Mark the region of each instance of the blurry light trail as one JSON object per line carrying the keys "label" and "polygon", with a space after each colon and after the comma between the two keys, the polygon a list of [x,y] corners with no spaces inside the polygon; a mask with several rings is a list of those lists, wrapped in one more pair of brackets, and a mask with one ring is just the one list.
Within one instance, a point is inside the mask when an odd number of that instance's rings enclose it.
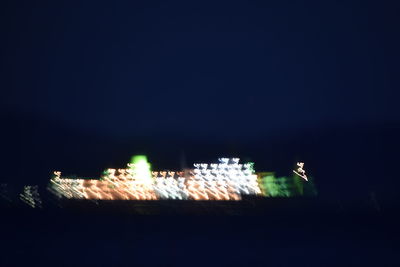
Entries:
{"label": "blurry light trail", "polygon": [[[267,196],[290,196],[302,194],[302,186],[292,178],[276,178],[272,175],[260,177],[255,173],[253,162],[240,164],[240,158],[220,158],[218,163],[194,163],[194,169],[182,171],[151,171],[151,166],[148,162],[146,156],[133,156],[131,163],[127,163],[127,168],[111,169],[106,169],[100,179],[80,179],[61,177],[61,172],[55,171],[53,177],[50,181],[49,190],[60,198],[77,199],[108,200],[157,200],[164,199],[187,200],[241,200],[244,195]],[[304,176],[303,163],[297,163]],[[23,198],[30,199],[28,194]]]}
{"label": "blurry light trail", "polygon": [[298,162],[297,165],[298,166],[300,167],[296,169],[298,170],[297,171],[293,170],[293,172],[305,180],[308,181],[308,179],[306,175],[305,174],[305,170],[303,170],[304,163],[302,162]]}
{"label": "blurry light trail", "polygon": [[38,186],[24,186],[23,192],[20,195],[20,199],[25,203],[33,208],[39,207],[39,208],[43,207],[41,205],[42,203],[39,194],[38,190]]}

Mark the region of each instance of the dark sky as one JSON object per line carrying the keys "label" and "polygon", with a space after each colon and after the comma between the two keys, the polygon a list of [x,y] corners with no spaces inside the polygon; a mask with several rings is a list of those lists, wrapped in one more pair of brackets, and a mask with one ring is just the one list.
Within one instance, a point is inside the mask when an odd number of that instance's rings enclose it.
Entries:
{"label": "dark sky", "polygon": [[61,122],[69,127],[114,136],[131,135],[159,136],[166,134],[180,136],[207,137],[260,137],[266,134],[341,123],[396,121],[400,119],[397,109],[398,67],[398,8],[383,1],[230,1],[224,3],[183,1],[174,3],[145,1],[141,3],[105,1],[10,1],[2,3],[1,14],[2,77],[0,86],[7,92],[1,101],[8,110]]}

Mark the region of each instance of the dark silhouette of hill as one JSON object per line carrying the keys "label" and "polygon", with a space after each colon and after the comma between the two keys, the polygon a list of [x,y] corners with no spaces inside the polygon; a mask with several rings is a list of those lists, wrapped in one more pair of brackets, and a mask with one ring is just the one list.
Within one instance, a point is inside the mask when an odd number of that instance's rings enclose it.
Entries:
{"label": "dark silhouette of hill", "polygon": [[306,172],[314,177],[321,197],[339,203],[349,201],[368,203],[373,195],[378,201],[390,205],[397,203],[396,193],[399,185],[396,169],[396,157],[400,147],[398,139],[400,132],[399,124],[379,124],[333,125],[276,134],[259,134],[259,138],[249,139],[232,138],[228,140],[208,139],[201,139],[182,136],[163,136],[155,134],[151,136],[134,136],[127,138],[104,136],[95,132],[85,132],[80,129],[69,128],[61,123],[15,113],[2,112],[3,125],[1,158],[2,168],[1,182],[17,186],[28,184],[35,184],[45,186],[54,170],[60,170],[67,174],[75,174],[79,176],[98,177],[103,169],[110,167],[123,167],[132,155],[142,153],[147,154],[155,169],[179,169],[196,161],[215,161],[220,156],[237,156],[245,160],[253,160],[257,171],[276,171],[277,175],[290,175],[296,161],[304,161]]}

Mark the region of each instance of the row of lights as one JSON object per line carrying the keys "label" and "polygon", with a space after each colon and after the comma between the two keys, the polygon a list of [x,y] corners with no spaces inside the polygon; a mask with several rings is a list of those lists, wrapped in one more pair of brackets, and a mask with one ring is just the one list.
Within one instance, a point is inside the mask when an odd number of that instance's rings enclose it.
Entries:
{"label": "row of lights", "polygon": [[242,195],[262,194],[251,163],[245,164],[239,164],[239,158],[220,158],[218,164],[208,164],[204,163],[194,164],[194,168],[185,178],[183,172],[153,172],[148,176],[148,167],[141,163],[139,164],[129,163],[127,169],[110,169],[106,170],[101,180],[69,179],[61,178],[61,172],[54,172],[55,176],[51,181],[51,189],[56,195],[68,198],[97,199],[114,200],[112,199],[136,200],[176,199],[209,200],[240,200]]}

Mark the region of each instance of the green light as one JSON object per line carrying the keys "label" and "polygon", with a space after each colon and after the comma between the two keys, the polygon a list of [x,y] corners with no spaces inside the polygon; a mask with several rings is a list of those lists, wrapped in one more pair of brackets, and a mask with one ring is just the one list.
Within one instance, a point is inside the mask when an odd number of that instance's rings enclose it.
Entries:
{"label": "green light", "polygon": [[282,177],[278,178],[273,175],[269,175],[262,178],[262,186],[266,196],[275,197],[290,197],[295,196],[300,194],[295,186],[295,185],[292,177]]}
{"label": "green light", "polygon": [[144,155],[136,155],[131,158],[131,168],[137,178],[149,181],[151,181],[152,177],[151,170],[151,164],[147,161],[147,157]]}

